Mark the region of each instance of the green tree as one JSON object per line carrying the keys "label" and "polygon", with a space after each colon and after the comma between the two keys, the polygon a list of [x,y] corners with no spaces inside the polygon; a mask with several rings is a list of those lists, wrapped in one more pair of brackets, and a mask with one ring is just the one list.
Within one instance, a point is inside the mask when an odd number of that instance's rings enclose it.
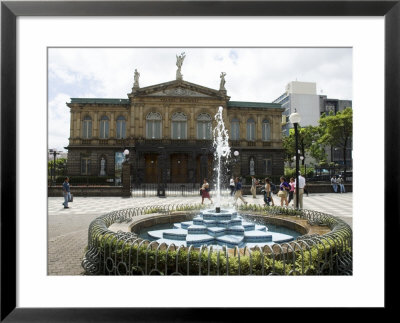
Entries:
{"label": "green tree", "polygon": [[[58,176],[62,176],[66,175],[66,169],[67,159],[65,158],[58,158],[60,159],[56,159],[55,168],[55,174]],[[48,173],[50,176],[53,172],[54,166],[54,159],[48,161]]]}
{"label": "green tree", "polygon": [[323,114],[321,117],[319,122],[322,133],[322,135],[319,140],[319,143],[343,149],[343,159],[344,171],[345,175],[347,166],[346,161],[346,152],[352,139],[352,108],[348,107],[342,111],[339,111],[335,116],[332,112],[328,115]]}
{"label": "green tree", "polygon": [[[305,160],[306,152],[310,154],[314,158],[317,160],[322,160],[326,158],[324,149],[322,145],[318,143],[322,132],[319,126],[309,126],[305,127],[298,127],[299,141],[299,146],[300,154],[305,158],[301,161],[303,166],[305,164]],[[295,155],[295,133],[294,129],[289,129],[289,136],[283,137],[283,148],[284,146],[286,157],[285,155],[286,160],[290,163]]]}

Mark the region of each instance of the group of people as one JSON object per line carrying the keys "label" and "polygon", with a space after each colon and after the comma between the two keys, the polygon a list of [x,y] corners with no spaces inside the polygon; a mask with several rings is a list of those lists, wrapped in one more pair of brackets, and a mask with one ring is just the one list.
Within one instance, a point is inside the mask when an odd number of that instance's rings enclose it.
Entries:
{"label": "group of people", "polygon": [[[280,206],[288,206],[293,199],[293,206],[296,206],[297,201],[296,192],[296,181],[293,177],[287,182],[284,176],[280,177],[280,182],[279,189],[277,194],[280,199]],[[237,200],[241,199],[243,203],[247,204],[248,202],[243,198],[242,191],[242,185],[239,177],[231,177],[229,186],[231,190],[230,195],[234,197],[234,203],[236,204]],[[269,178],[265,178],[264,188],[262,191],[264,194],[264,199],[265,205],[271,206],[269,205],[275,206],[273,198],[273,194],[276,189],[276,187]],[[306,188],[306,181],[304,177],[299,173],[299,208],[303,208],[303,196],[305,192],[308,195]],[[253,198],[256,198],[256,193],[257,187],[262,187],[259,181],[253,176],[251,176],[252,180],[251,186],[250,190]]]}
{"label": "group of people", "polygon": [[334,191],[336,194],[338,191],[338,187],[339,185],[340,193],[345,193],[345,190],[344,181],[340,174],[337,179],[336,175],[335,174],[331,179],[331,183]]}
{"label": "group of people", "polygon": [[[297,182],[295,178],[291,177],[288,183],[284,177],[280,177],[280,182],[278,196],[281,202],[281,206],[288,206],[293,199],[293,206],[297,207],[297,196],[296,192]],[[306,190],[306,181],[304,177],[299,173],[298,179],[299,183],[298,192],[298,205],[300,209],[303,209],[303,196],[305,192],[308,196],[308,192]]]}

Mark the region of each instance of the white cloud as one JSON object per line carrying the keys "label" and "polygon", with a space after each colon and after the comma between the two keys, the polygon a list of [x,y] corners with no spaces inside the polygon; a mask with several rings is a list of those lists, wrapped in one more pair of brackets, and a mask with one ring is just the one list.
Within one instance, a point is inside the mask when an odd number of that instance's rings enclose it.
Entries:
{"label": "white cloud", "polygon": [[59,93],[53,100],[49,101],[48,108],[48,131],[49,135],[48,140],[48,148],[52,149],[55,148],[58,150],[64,150],[63,148],[68,145],[68,141],[70,130],[70,113],[69,109],[65,103],[70,101],[69,95],[63,93]]}

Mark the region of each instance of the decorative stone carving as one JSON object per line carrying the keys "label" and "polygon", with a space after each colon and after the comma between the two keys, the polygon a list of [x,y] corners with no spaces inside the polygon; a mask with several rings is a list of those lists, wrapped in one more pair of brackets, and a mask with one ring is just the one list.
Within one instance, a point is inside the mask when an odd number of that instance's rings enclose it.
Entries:
{"label": "decorative stone carving", "polygon": [[198,121],[212,121],[212,119],[210,115],[206,113],[201,113],[197,118]]}
{"label": "decorative stone carving", "polygon": [[151,112],[147,114],[146,119],[147,120],[162,120],[162,117],[160,113],[158,112]]}
{"label": "decorative stone carving", "polygon": [[250,163],[250,175],[255,175],[254,162],[253,156],[252,158],[251,156]]}
{"label": "decorative stone carving", "polygon": [[171,118],[174,121],[187,121],[187,116],[182,112],[177,112],[173,114]]}
{"label": "decorative stone carving", "polygon": [[174,88],[166,89],[162,91],[150,94],[153,96],[183,96],[202,97],[208,97],[207,95],[194,91],[181,87],[176,87],[178,88]]}
{"label": "decorative stone carving", "polygon": [[106,175],[105,166],[106,162],[104,158],[105,157],[102,157],[100,163],[101,166],[100,171],[100,176],[104,176]]}

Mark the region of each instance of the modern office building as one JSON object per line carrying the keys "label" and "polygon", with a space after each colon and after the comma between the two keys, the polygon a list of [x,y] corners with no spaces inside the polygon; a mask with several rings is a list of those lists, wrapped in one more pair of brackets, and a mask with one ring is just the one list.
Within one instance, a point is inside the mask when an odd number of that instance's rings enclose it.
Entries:
{"label": "modern office building", "polygon": [[[282,133],[287,136],[289,133],[289,129],[294,126],[289,121],[290,114],[296,111],[301,115],[301,119],[300,126],[304,127],[309,126],[318,126],[320,117],[324,113],[328,114],[330,112],[336,113],[343,110],[347,107],[352,107],[352,101],[348,100],[332,99],[327,97],[327,95],[317,95],[316,82],[309,82],[291,81],[286,87],[286,91],[272,103],[276,103],[281,104],[284,109],[282,117]],[[333,147],[327,147],[326,152],[328,161],[338,164],[343,164],[343,150]],[[352,147],[350,143],[346,156],[347,165],[351,165],[352,158],[351,155]]]}
{"label": "modern office building", "polygon": [[119,177],[124,150],[128,149],[132,175],[134,183],[200,183],[204,177],[213,178],[213,161],[212,130],[215,125],[214,117],[219,107],[223,106],[223,118],[229,133],[232,152],[238,151],[239,155],[228,168],[230,174],[244,176],[254,173],[259,176],[278,176],[283,174],[283,154],[281,124],[283,110],[280,103],[251,102],[231,101],[225,88],[225,73],[221,73],[221,82],[218,90],[185,81],[180,72],[178,56],[176,80],[140,88],[139,83],[139,73],[135,71],[133,88],[125,98],[112,99],[108,98],[71,98],[67,105],[70,109],[70,133],[68,149],[68,175],[112,176]]}

